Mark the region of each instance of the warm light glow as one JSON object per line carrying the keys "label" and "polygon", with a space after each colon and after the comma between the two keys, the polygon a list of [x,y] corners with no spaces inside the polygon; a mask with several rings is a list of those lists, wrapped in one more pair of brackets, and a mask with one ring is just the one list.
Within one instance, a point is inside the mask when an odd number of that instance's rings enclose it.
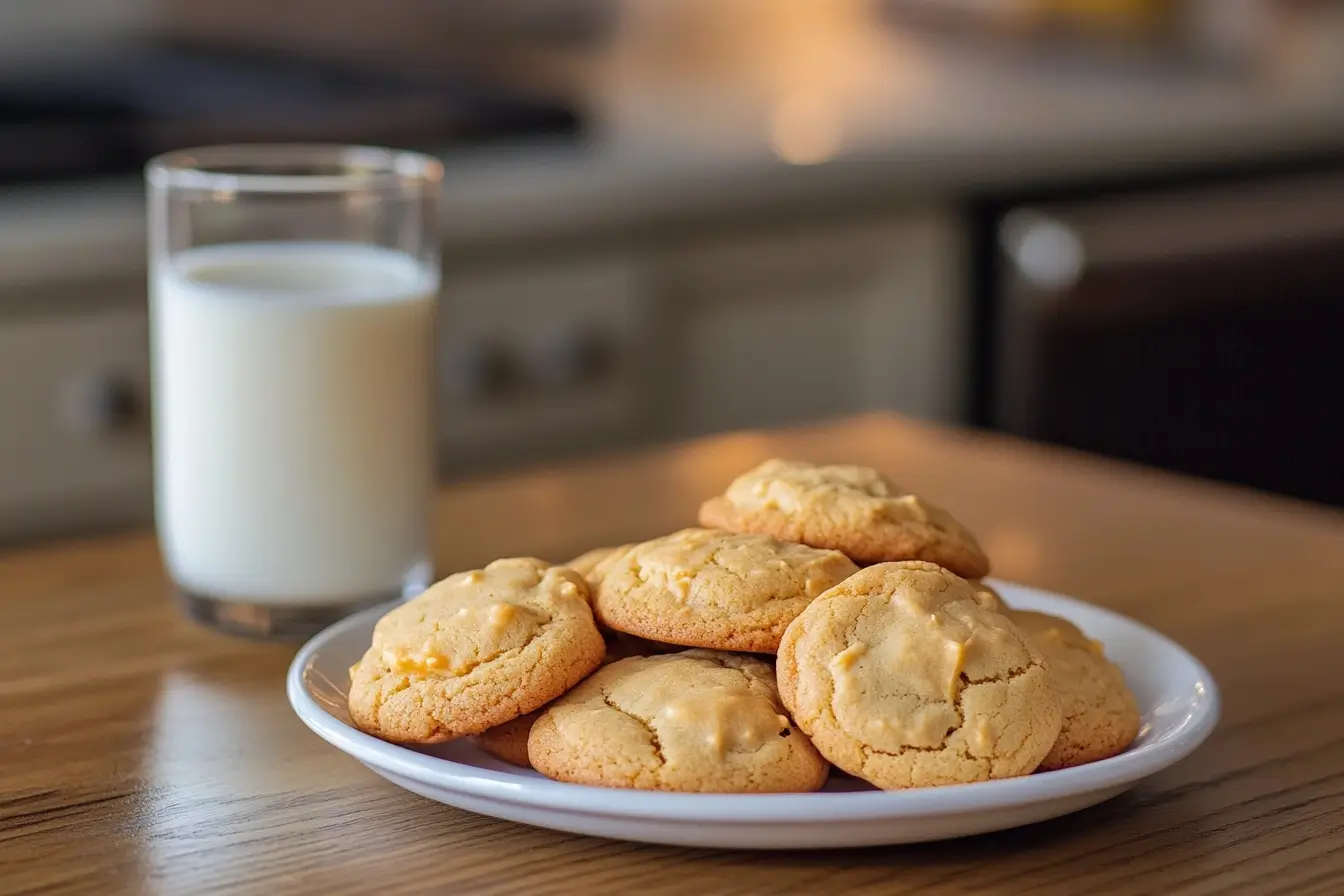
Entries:
{"label": "warm light glow", "polygon": [[810,165],[828,161],[836,154],[840,141],[840,126],[834,105],[817,93],[798,92],[786,96],[773,111],[771,133],[771,144],[774,151],[783,161],[796,165]]}

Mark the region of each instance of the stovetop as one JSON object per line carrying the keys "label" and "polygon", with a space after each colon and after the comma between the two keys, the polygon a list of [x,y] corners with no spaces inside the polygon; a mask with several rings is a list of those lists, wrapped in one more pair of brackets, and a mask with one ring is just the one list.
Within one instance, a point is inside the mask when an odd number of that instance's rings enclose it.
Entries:
{"label": "stovetop", "polygon": [[463,75],[412,77],[326,60],[273,56],[231,49],[181,45],[139,47],[80,64],[0,74],[0,184],[77,178],[135,172],[153,155],[181,147],[238,142],[335,142],[392,145],[404,148],[435,149],[507,138],[576,134],[579,120],[571,108],[520,95]]}

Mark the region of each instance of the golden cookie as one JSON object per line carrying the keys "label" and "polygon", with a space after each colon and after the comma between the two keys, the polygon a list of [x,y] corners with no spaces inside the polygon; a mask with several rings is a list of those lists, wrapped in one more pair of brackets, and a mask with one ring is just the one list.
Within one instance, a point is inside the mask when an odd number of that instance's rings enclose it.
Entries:
{"label": "golden cookie", "polygon": [[[527,751],[527,741],[532,726],[543,710],[536,710],[500,725],[491,728],[475,737],[476,743],[486,752],[500,759],[522,767],[530,767]],[[677,646],[660,644],[615,631],[604,632],[606,651],[601,664],[606,665],[628,657],[649,655],[683,650]]]}
{"label": "golden cookie", "polygon": [[731,533],[717,530],[687,529],[627,549],[607,571],[597,589],[593,607],[602,625],[657,641],[703,648],[773,653],[786,627],[816,596],[858,570],[842,553],[782,542],[768,535]]}
{"label": "golden cookie", "polygon": [[491,728],[475,736],[473,741],[485,752],[508,763],[525,768],[531,768],[527,745],[531,729],[545,708],[533,711],[497,726]]}
{"label": "golden cookie", "polygon": [[[607,644],[606,663],[629,656],[682,651],[686,645],[667,644],[642,638],[612,629],[599,621],[598,626]],[[633,544],[592,549],[564,565],[581,573],[588,583],[590,602],[595,599],[597,587],[611,568]]]}
{"label": "golden cookie", "polygon": [[1137,735],[1140,727],[1140,712],[1120,668],[1106,658],[1101,644],[1090,639],[1070,622],[1047,614],[1025,611],[1009,611],[1008,615],[1027,635],[1046,658],[1052,681],[1064,707],[1061,733],[1037,770],[1045,771],[1075,766],[1111,757],[1124,751]]}
{"label": "golden cookie", "polygon": [[1005,612],[1007,608],[1000,594],[991,586],[978,579],[972,579],[967,582],[975,589],[977,602],[986,608],[1001,613]]}
{"label": "golden cookie", "polygon": [[870,566],[816,599],[789,627],[780,646],[777,669],[782,700],[822,754],[840,768],[885,789],[961,783],[1030,774],[1051,749],[1061,729],[1061,708],[1042,655],[1007,617],[981,606],[968,582],[933,564],[915,561]]}
{"label": "golden cookie", "polygon": [[594,590],[605,574],[611,563],[619,558],[622,553],[634,545],[628,544],[614,547],[603,547],[590,550],[563,565],[580,573],[590,585],[590,592]]}
{"label": "golden cookie", "polygon": [[391,610],[375,626],[371,647],[351,670],[350,717],[360,729],[388,740],[412,743],[436,743],[483,731],[536,709],[572,687],[598,666],[606,650],[587,601],[587,585],[577,573],[530,558],[498,560],[481,569],[449,576],[410,601]]}
{"label": "golden cookie", "polygon": [[734,480],[723,495],[707,500],[699,510],[700,524],[734,531],[767,533],[781,539],[842,551],[860,564],[905,560],[932,561],[970,579],[989,574],[989,561],[970,532],[944,510],[906,492],[872,468],[843,465],[823,466],[771,459]]}
{"label": "golden cookie", "polygon": [[550,778],[588,785],[656,790],[733,793],[814,791],[824,783],[829,766],[784,714],[770,665],[754,658],[706,650],[691,650],[680,653],[621,660],[602,669],[548,707],[532,728],[528,748],[532,766]]}

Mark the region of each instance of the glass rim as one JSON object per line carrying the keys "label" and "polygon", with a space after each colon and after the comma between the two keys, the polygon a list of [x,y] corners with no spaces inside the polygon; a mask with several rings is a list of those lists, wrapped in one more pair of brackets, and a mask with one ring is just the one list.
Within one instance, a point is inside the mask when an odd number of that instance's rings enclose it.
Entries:
{"label": "glass rim", "polygon": [[[152,188],[174,188],[235,193],[324,194],[376,191],[400,192],[408,189],[437,190],[444,174],[441,161],[422,152],[363,145],[321,144],[223,144],[175,150],[155,157],[146,162],[145,179]],[[286,168],[310,167],[315,171],[285,172]]]}

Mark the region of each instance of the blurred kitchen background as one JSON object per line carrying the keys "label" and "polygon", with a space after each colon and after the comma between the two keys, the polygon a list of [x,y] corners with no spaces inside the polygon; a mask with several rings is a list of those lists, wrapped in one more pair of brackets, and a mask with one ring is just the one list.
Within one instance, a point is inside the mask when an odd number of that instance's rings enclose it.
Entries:
{"label": "blurred kitchen background", "polygon": [[10,0],[0,5],[0,540],[145,522],[151,517],[142,163],[153,153],[192,144],[263,140],[366,142],[434,150],[446,160],[440,434],[444,478],[723,430],[789,424],[874,409],[988,428],[1335,504],[1344,504],[1344,366],[1338,358],[1344,319],[1344,3],[1255,0],[380,0]]}

